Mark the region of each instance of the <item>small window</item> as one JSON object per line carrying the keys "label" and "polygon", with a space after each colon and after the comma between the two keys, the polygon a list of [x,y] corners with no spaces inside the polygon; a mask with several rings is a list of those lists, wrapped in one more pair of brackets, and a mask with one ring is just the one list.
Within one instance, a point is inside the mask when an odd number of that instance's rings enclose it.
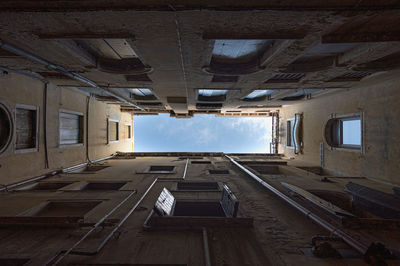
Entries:
{"label": "small window", "polygon": [[152,173],[172,173],[175,167],[176,166],[150,166],[149,171],[147,172]]}
{"label": "small window", "polygon": [[271,94],[272,94],[277,90],[255,90],[249,94],[245,97],[244,96],[243,100],[248,101],[260,101],[266,99],[266,98],[270,98]]}
{"label": "small window", "polygon": [[287,120],[287,147],[294,147],[294,125],[295,119],[293,118]]}
{"label": "small window", "polygon": [[61,110],[59,114],[60,128],[60,134],[59,145],[83,144],[83,114],[69,111]]}
{"label": "small window", "polygon": [[126,125],[125,128],[125,135],[127,139],[131,139],[132,137],[132,126],[130,125]]}
{"label": "small window", "polygon": [[116,142],[120,141],[119,140],[119,121],[113,120],[108,120],[108,137],[109,143]]}
{"label": "small window", "polygon": [[18,105],[17,104],[15,112],[15,129],[16,135],[15,146],[15,150],[20,152],[29,151],[37,151],[38,145],[38,108],[34,106]]}
{"label": "small window", "polygon": [[360,115],[351,115],[349,116],[343,116],[328,120],[325,129],[325,138],[327,143],[332,147],[344,148],[351,149],[361,149],[362,143],[362,120]]}
{"label": "small window", "polygon": [[201,101],[208,101],[212,102],[216,101],[216,102],[220,101],[224,101],[226,99],[226,95],[228,91],[229,90],[213,89],[199,89],[198,92],[198,100]]}
{"label": "small window", "polygon": [[5,151],[11,142],[13,133],[12,128],[12,121],[11,114],[5,105],[4,105],[0,103],[0,154]]}

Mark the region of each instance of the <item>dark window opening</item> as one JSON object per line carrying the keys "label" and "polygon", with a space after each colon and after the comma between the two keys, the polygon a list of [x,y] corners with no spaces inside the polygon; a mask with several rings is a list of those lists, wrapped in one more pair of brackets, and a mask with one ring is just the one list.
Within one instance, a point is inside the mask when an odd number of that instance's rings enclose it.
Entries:
{"label": "dark window opening", "polygon": [[149,172],[156,173],[170,173],[174,170],[175,166],[150,166]]}
{"label": "dark window opening", "polygon": [[209,174],[223,175],[228,174],[229,174],[229,170],[209,170]]}
{"label": "dark window opening", "polygon": [[289,147],[294,147],[294,119],[289,119],[291,120],[287,120],[287,125],[286,129],[287,131],[287,135],[286,142],[287,140],[286,146]]}
{"label": "dark window opening", "polygon": [[217,182],[178,182],[177,185],[177,190],[201,190],[219,190],[219,187]]}
{"label": "dark window opening", "polygon": [[126,131],[125,135],[127,139],[131,139],[132,137],[132,132],[131,125],[126,125],[125,129]]}
{"label": "dark window opening", "polygon": [[118,190],[126,184],[126,182],[118,182],[114,183],[108,182],[91,182],[87,184],[82,190]]}
{"label": "dark window opening", "polygon": [[138,81],[147,82],[151,82],[151,80],[148,76],[147,74],[141,74],[139,75],[125,75],[125,77],[128,82],[131,81]]}
{"label": "dark window opening", "polygon": [[191,164],[211,164],[211,161],[191,161]]}
{"label": "dark window opening", "polygon": [[197,103],[196,106],[197,109],[221,109],[223,105],[222,103]]}
{"label": "dark window opening", "polygon": [[[68,185],[72,184],[72,182],[45,182],[41,183],[38,183],[26,190],[57,190],[62,188]],[[23,188],[22,190],[24,190]]]}
{"label": "dark window opening", "polygon": [[258,165],[257,165],[251,165],[250,167],[256,171],[261,174],[270,175],[277,175],[281,174],[280,171],[279,167],[277,166]]}
{"label": "dark window opening", "polygon": [[198,202],[180,201],[176,201],[175,205],[174,210],[173,216],[189,216],[212,217],[226,217],[225,213],[220,203],[221,202]]}
{"label": "dark window opening", "polygon": [[212,79],[212,82],[227,82],[236,83],[238,81],[239,77],[240,76],[226,76],[218,75],[214,75]]}

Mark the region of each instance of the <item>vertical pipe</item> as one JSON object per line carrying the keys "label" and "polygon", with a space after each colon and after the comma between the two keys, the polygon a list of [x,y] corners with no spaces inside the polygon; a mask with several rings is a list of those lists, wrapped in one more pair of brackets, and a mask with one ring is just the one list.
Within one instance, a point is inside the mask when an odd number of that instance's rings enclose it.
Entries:
{"label": "vertical pipe", "polygon": [[48,82],[45,82],[44,86],[43,101],[43,126],[44,142],[45,160],[45,168],[48,169],[49,167],[48,149],[47,134],[47,102],[48,86]]}
{"label": "vertical pipe", "polygon": [[187,172],[189,160],[189,158],[187,158],[185,167],[184,172],[182,178],[183,179],[185,179]]}
{"label": "vertical pipe", "polygon": [[203,240],[203,244],[205,260],[205,266],[211,266],[210,254],[209,249],[208,237],[206,228],[203,227],[202,230]]}
{"label": "vertical pipe", "polygon": [[87,96],[86,107],[86,156],[87,162],[91,163],[89,156],[89,118],[90,100],[90,96]]}

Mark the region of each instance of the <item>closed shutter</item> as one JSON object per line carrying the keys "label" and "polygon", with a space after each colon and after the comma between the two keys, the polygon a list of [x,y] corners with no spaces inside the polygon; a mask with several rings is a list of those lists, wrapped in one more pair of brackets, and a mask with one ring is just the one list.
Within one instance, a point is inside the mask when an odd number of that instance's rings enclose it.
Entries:
{"label": "closed shutter", "polygon": [[25,149],[31,149],[36,147],[36,141],[37,135],[36,137],[37,115],[37,110],[32,110],[20,108],[16,108],[16,150]]}
{"label": "closed shutter", "polygon": [[60,112],[60,144],[75,144],[82,143],[83,141],[82,137],[83,133],[83,116],[75,114],[73,114],[65,112]]}
{"label": "closed shutter", "polygon": [[112,141],[118,141],[119,139],[119,122],[109,121],[109,140]]}

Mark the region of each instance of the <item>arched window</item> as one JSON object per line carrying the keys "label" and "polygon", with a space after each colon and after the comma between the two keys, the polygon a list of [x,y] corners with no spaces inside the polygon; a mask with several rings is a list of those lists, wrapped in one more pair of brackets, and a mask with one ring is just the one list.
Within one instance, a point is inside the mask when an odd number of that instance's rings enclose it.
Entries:
{"label": "arched window", "polygon": [[358,113],[342,116],[336,117],[328,120],[325,126],[325,130],[324,135],[326,141],[329,146],[336,148],[344,148],[348,149],[361,150],[363,141],[362,126],[362,115]]}
{"label": "arched window", "polygon": [[12,138],[12,130],[13,126],[12,125],[12,119],[10,113],[6,107],[6,106],[0,103],[0,154],[4,152],[7,148]]}

